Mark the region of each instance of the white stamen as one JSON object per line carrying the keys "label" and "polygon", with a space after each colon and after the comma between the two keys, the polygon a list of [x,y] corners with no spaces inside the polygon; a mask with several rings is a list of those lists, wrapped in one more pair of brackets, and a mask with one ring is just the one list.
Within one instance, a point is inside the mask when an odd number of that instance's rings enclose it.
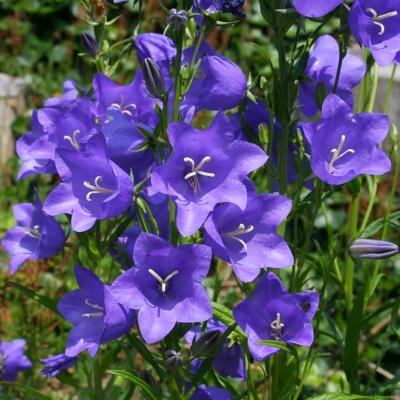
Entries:
{"label": "white stamen", "polygon": [[192,171],[188,173],[183,178],[188,181],[194,192],[194,193],[198,193],[200,189],[200,185],[199,181],[198,176],[203,176],[213,178],[215,177],[215,173],[201,171],[201,168],[207,163],[211,161],[211,156],[205,156],[198,164],[196,167],[195,162],[191,157],[184,157],[183,161],[190,164]]}
{"label": "white stamen", "polygon": [[345,135],[341,135],[339,146],[336,148],[331,149],[332,157],[328,165],[328,172],[332,174],[336,171],[336,169],[334,165],[336,161],[348,154],[355,154],[355,150],[351,148],[346,150],[342,153],[341,153],[343,149],[346,138],[346,136]]}
{"label": "white stamen", "polygon": [[83,184],[84,187],[90,189],[90,190],[86,195],[86,199],[88,202],[92,201],[91,196],[95,194],[109,194],[113,193],[113,190],[100,186],[100,183],[102,179],[102,176],[97,176],[94,181],[94,185],[87,181],[84,181]]}
{"label": "white stamen", "polygon": [[383,35],[385,32],[385,25],[379,21],[387,20],[386,19],[394,17],[398,15],[398,11],[394,11],[390,12],[380,15],[379,16],[375,9],[371,8],[367,8],[366,12],[369,12],[372,16],[372,18],[373,24],[377,25],[380,29],[379,35]]}
{"label": "white stamen", "polygon": [[26,229],[26,233],[32,237],[39,239],[41,236],[40,226],[38,225],[36,225],[32,227],[34,228],[28,228]]}
{"label": "white stamen", "polygon": [[[122,95],[121,98],[120,103],[112,103],[109,108],[115,110],[120,111],[124,114],[126,114],[130,116],[132,116],[137,107],[136,104],[132,103],[130,104],[124,105],[124,98]],[[131,112],[130,110],[131,108]]]}
{"label": "white stamen", "polygon": [[281,332],[285,325],[281,321],[281,317],[280,313],[278,313],[276,314],[276,318],[270,325],[271,329],[273,330],[272,335],[273,335],[275,339],[279,339],[281,336]]}
{"label": "white stamen", "polygon": [[244,251],[247,253],[248,249],[247,243],[242,239],[238,236],[245,234],[251,233],[254,229],[254,225],[250,225],[246,228],[247,227],[243,224],[239,224],[238,228],[234,231],[223,234],[239,242],[242,246]]}
{"label": "white stamen", "polygon": [[176,275],[177,275],[179,271],[177,270],[176,270],[171,273],[164,279],[162,279],[158,273],[152,269],[148,269],[148,271],[160,284],[160,289],[162,293],[165,293],[167,290],[168,284],[171,279]]}
{"label": "white stamen", "polygon": [[77,137],[80,133],[80,130],[76,130],[70,135],[66,135],[64,136],[64,140],[67,140],[72,146],[75,150],[79,151],[80,149],[80,145],[78,141],[77,142]]}
{"label": "white stamen", "polygon": [[85,299],[85,304],[90,307],[94,309],[101,310],[103,310],[99,312],[89,313],[85,313],[81,315],[83,318],[102,317],[104,316],[104,307],[101,306],[90,302],[89,299]]}

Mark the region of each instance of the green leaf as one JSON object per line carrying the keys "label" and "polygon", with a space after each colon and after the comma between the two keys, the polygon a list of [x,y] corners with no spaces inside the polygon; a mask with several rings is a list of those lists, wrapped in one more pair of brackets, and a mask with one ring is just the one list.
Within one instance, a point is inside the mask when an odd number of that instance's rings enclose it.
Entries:
{"label": "green leaf", "polygon": [[109,373],[130,381],[134,383],[141,388],[144,394],[149,398],[153,400],[158,400],[158,399],[157,395],[153,392],[152,388],[143,380],[137,376],[133,374],[126,371],[120,370],[108,370],[107,373]]}
{"label": "green leaf", "polygon": [[382,396],[368,396],[356,395],[341,393],[333,393],[331,394],[327,394],[314,397],[307,399],[310,400],[388,400],[388,397]]}
{"label": "green leaf", "polygon": [[[32,396],[31,398],[34,400],[52,400],[52,398],[47,396],[43,394],[37,390],[29,386],[25,385],[21,383],[13,382],[6,382],[0,381],[0,386],[3,385],[7,385],[15,387],[22,391],[26,392],[27,394],[31,394]],[[28,400],[25,396],[24,399]]]}
{"label": "green leaf", "polygon": [[[236,323],[234,319],[233,318],[232,311],[230,310],[226,307],[216,302],[212,302],[213,312],[214,317],[221,322],[227,326],[231,326]],[[244,332],[239,328],[241,327],[236,327],[235,331],[234,332],[238,334],[243,339],[247,339],[247,337]]]}

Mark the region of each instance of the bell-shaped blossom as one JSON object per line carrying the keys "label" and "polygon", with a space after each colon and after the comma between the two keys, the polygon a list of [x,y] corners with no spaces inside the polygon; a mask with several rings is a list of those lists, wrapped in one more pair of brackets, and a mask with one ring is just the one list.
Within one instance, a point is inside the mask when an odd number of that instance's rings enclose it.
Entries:
{"label": "bell-shaped blossom", "polygon": [[32,364],[30,360],[24,355],[26,343],[26,341],[22,339],[16,339],[9,342],[4,341],[0,341],[0,380],[7,381],[15,381],[19,372],[28,370],[32,368]]}
{"label": "bell-shaped blossom", "polygon": [[53,97],[46,100],[44,104],[45,107],[51,107],[56,108],[62,111],[68,110],[79,98],[79,91],[77,88],[76,82],[68,78],[64,83],[63,87],[64,91],[63,95],[59,97]]}
{"label": "bell-shaped blossom", "polygon": [[58,303],[58,309],[63,317],[69,322],[74,325],[68,336],[65,354],[66,357],[75,357],[84,350],[88,350],[89,354],[94,357],[98,350],[101,344],[107,343],[120,337],[129,332],[135,321],[136,317],[134,312],[127,310],[113,297],[110,286],[104,284],[94,273],[87,269],[80,266],[75,266],[74,272],[79,288],[65,295]]}
{"label": "bell-shaped blossom", "polygon": [[190,400],[230,400],[233,398],[232,397],[228,390],[220,388],[212,387],[208,387],[204,385],[200,385],[193,394],[190,398]]}
{"label": "bell-shaped blossom", "polygon": [[265,275],[262,280],[258,283],[252,296],[239,304],[234,308],[233,313],[235,320],[248,336],[248,343],[251,354],[258,362],[279,351],[279,348],[258,343],[264,340],[274,340],[307,347],[312,345],[314,337],[313,328],[311,322],[317,310],[319,303],[319,294],[315,292],[288,293],[286,289],[276,275],[270,272]]}
{"label": "bell-shaped blossom", "polygon": [[154,170],[151,181],[155,190],[171,196],[177,206],[177,226],[182,235],[187,236],[191,235],[197,231],[217,204],[225,202],[232,203],[244,210],[247,204],[247,190],[244,182],[248,174],[263,165],[267,160],[267,155],[256,145],[240,140],[231,140],[234,134],[230,121],[220,112],[209,128],[203,131],[195,129],[185,123],[174,123],[169,126],[168,133],[173,152],[166,162]]}
{"label": "bell-shaped blossom", "polygon": [[244,14],[242,9],[244,5],[245,1],[243,0],[201,0],[197,2],[193,2],[209,14],[212,14],[220,12],[226,13],[230,13],[239,17],[243,18]]}
{"label": "bell-shaped blossom", "polygon": [[217,206],[205,223],[205,243],[213,249],[213,254],[227,262],[231,263],[236,276],[244,282],[250,282],[257,277],[261,269],[265,267],[282,268],[293,265],[293,256],[289,247],[283,238],[278,235],[276,231],[279,225],[285,220],[291,209],[291,201],[287,198],[278,194],[271,194],[257,195],[255,189],[248,183],[248,196],[247,207],[243,210],[233,204],[225,203]]}
{"label": "bell-shaped blossom", "polygon": [[400,53],[400,1],[396,0],[379,1],[363,0],[355,0],[349,14],[349,23],[352,33],[359,43],[370,49],[373,56],[377,63],[381,66],[385,66],[393,62]]}
{"label": "bell-shaped blossom", "polygon": [[41,359],[40,361],[43,366],[43,368],[41,372],[43,376],[45,376],[53,378],[57,376],[58,374],[75,365],[77,361],[77,357],[69,357],[62,353],[57,355],[49,357],[45,359]]}
{"label": "bell-shaped blossom", "polygon": [[[319,37],[311,54],[305,71],[305,76],[311,81],[301,82],[299,100],[300,109],[305,116],[311,117],[319,111],[319,108],[316,99],[318,85],[323,85],[327,93],[332,93],[335,85],[336,78],[339,62],[339,46],[336,40],[330,35],[324,35]],[[353,103],[353,96],[352,89],[360,83],[364,77],[366,70],[366,65],[364,61],[358,57],[348,53],[344,58],[342,64],[337,88],[335,93],[345,101],[352,107]]]}
{"label": "bell-shaped blossom", "polygon": [[103,135],[94,135],[80,150],[70,149],[60,149],[56,151],[56,161],[57,169],[63,181],[48,195],[44,203],[44,211],[50,215],[58,215],[63,213],[72,214],[71,224],[73,229],[78,232],[90,229],[97,220],[110,218],[118,215],[125,211],[131,205],[133,194],[133,184],[128,174],[108,158],[105,141]]}
{"label": "bell-shaped blossom", "polygon": [[336,95],[330,94],[323,103],[321,118],[319,122],[310,122],[302,124],[304,134],[311,150],[311,167],[314,174],[323,181],[333,185],[339,185],[347,182],[362,174],[381,175],[391,170],[391,163],[389,158],[379,146],[383,141],[389,132],[389,120],[387,116],[373,113],[353,114],[349,105]]}
{"label": "bell-shaped blossom", "polygon": [[2,244],[5,250],[11,255],[10,264],[10,271],[13,275],[23,263],[28,259],[35,260],[50,258],[60,251],[63,246],[65,237],[63,229],[55,219],[44,212],[40,201],[37,197],[35,203],[24,203],[13,205],[13,211],[17,226],[7,231],[2,240]]}
{"label": "bell-shaped blossom", "polygon": [[138,310],[138,323],[140,331],[146,343],[154,343],[160,341],[169,334],[177,322],[186,323],[202,322],[209,319],[212,314],[211,304],[206,291],[202,284],[210,268],[211,254],[211,249],[203,245],[186,245],[175,247],[165,240],[155,235],[142,233],[136,241],[134,251],[134,262],[135,266],[124,273],[113,283],[112,288],[115,298],[125,307]]}
{"label": "bell-shaped blossom", "polygon": [[341,4],[343,3],[343,0],[292,0],[295,8],[298,13],[304,16],[314,18],[318,18],[323,16],[329,13]]}
{"label": "bell-shaped blossom", "polygon": [[[212,363],[212,367],[223,377],[229,377],[241,380],[246,380],[245,352],[239,343],[231,342],[231,339],[226,339],[221,349],[216,355]],[[186,342],[190,344],[199,340],[202,334],[202,329],[199,325],[191,329],[186,333],[185,338]],[[228,327],[214,318],[207,322],[206,332],[218,331],[223,334]],[[196,359],[192,364],[191,373],[196,373],[202,362],[202,359]]]}

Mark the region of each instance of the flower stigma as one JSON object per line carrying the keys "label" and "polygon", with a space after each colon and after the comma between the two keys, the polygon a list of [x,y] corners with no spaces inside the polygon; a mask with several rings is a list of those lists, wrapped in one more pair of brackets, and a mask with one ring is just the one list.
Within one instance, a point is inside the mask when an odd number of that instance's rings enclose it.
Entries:
{"label": "flower stigma", "polygon": [[336,161],[348,154],[355,154],[355,150],[351,148],[346,150],[342,153],[341,153],[343,149],[345,143],[346,137],[345,135],[341,135],[340,142],[337,148],[335,148],[331,149],[332,157],[328,165],[328,172],[332,174],[336,171],[336,169],[334,165]]}
{"label": "flower stigma", "polygon": [[244,251],[247,253],[248,249],[247,243],[241,238],[239,237],[238,236],[250,233],[254,230],[254,226],[250,224],[247,228],[244,224],[241,223],[235,231],[225,233],[224,235],[229,237],[239,242],[242,246]]}
{"label": "flower stigma", "polygon": [[383,35],[385,32],[385,25],[379,21],[387,20],[386,19],[394,17],[398,15],[398,11],[394,11],[390,12],[380,15],[379,16],[375,9],[371,8],[367,8],[366,12],[369,12],[372,16],[372,18],[373,24],[377,25],[380,29],[379,36]]}
{"label": "flower stigma", "polygon": [[87,181],[84,181],[83,184],[84,187],[91,190],[86,194],[86,200],[89,202],[93,201],[92,200],[92,195],[97,194],[109,194],[113,193],[113,190],[100,186],[101,180],[102,180],[102,176],[97,176],[94,181],[94,185]]}
{"label": "flower stigma", "polygon": [[169,281],[176,275],[177,275],[179,271],[177,270],[176,270],[171,273],[164,279],[162,279],[158,273],[152,269],[148,269],[148,271],[160,284],[160,290],[162,294],[166,293],[168,286]]}
{"label": "flower stigma", "polygon": [[80,133],[80,130],[78,129],[74,131],[73,132],[71,135],[66,135],[62,138],[70,143],[73,148],[78,151],[80,150],[80,145],[78,141],[77,142],[77,137]]}
{"label": "flower stigma", "polygon": [[196,165],[193,159],[189,157],[186,157],[182,160],[186,163],[190,164],[192,170],[184,176],[184,179],[188,181],[193,190],[195,194],[200,191],[200,187],[199,176],[203,176],[213,178],[215,177],[215,173],[207,172],[201,170],[202,167],[207,163],[211,161],[211,156],[206,156]]}

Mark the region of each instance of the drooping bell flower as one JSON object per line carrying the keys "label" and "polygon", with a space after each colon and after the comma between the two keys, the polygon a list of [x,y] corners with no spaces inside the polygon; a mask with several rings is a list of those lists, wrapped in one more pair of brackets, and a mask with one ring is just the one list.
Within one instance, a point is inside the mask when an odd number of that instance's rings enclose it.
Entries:
{"label": "drooping bell flower", "polygon": [[204,385],[200,385],[193,394],[190,398],[190,400],[231,400],[232,398],[230,392],[225,389],[213,387],[208,387]]}
{"label": "drooping bell flower", "polygon": [[349,14],[349,23],[352,33],[359,43],[370,49],[373,56],[377,63],[381,66],[386,66],[394,61],[400,52],[400,1],[396,0],[379,1],[363,0],[355,0]]}
{"label": "drooping bell flower", "polygon": [[71,228],[78,232],[82,232],[91,228],[97,220],[106,219],[119,215],[130,207],[133,195],[133,184],[128,174],[108,158],[104,136],[99,134],[92,137],[81,150],[69,149],[60,149],[56,151],[56,165],[63,182],[58,185],[46,198],[44,204],[44,211],[52,216],[65,213],[72,214]]}
{"label": "drooping bell flower", "polygon": [[17,226],[7,231],[2,240],[2,244],[5,250],[11,255],[10,264],[10,273],[14,274],[25,261],[29,259],[34,260],[46,259],[52,257],[62,249],[65,238],[64,231],[56,220],[44,212],[40,201],[37,196],[35,203],[24,203],[13,205],[13,211]]}
{"label": "drooping bell flower", "polygon": [[77,361],[77,357],[69,357],[62,353],[57,355],[49,357],[45,359],[41,359],[40,361],[43,367],[41,372],[43,376],[54,378],[60,373],[71,367],[75,365]]}
{"label": "drooping bell flower", "polygon": [[353,114],[349,105],[336,95],[330,94],[323,103],[321,118],[319,122],[309,122],[302,125],[305,138],[310,146],[311,156],[311,168],[315,175],[324,182],[334,185],[339,185],[347,182],[362,174],[381,175],[391,170],[391,164],[390,160],[383,150],[379,147],[389,132],[389,118],[382,114],[371,113]]}
{"label": "drooping bell flower", "polygon": [[135,313],[130,310],[127,310],[113,297],[110,286],[104,284],[94,273],[87,269],[80,266],[75,266],[74,272],[79,288],[65,295],[58,303],[58,308],[62,316],[74,326],[68,336],[65,354],[66,357],[75,357],[84,350],[88,350],[89,354],[94,357],[98,350],[101,344],[107,343],[120,337],[129,332],[135,321],[136,317]]}
{"label": "drooping bell flower", "polygon": [[[324,35],[319,37],[313,50],[310,55],[305,72],[306,77],[311,81],[302,82],[300,88],[299,103],[300,109],[305,116],[311,117],[318,112],[319,106],[316,101],[317,91],[318,86],[322,84],[327,94],[332,93],[335,84],[339,61],[339,47],[337,42],[331,35]],[[336,94],[352,107],[353,103],[353,96],[352,89],[360,83],[364,77],[366,70],[366,63],[361,59],[351,54],[347,54],[344,58],[340,73]]]}
{"label": "drooping bell flower", "polygon": [[151,181],[154,189],[159,192],[169,195],[175,202],[177,206],[177,226],[182,235],[187,236],[191,235],[197,231],[217,204],[225,202],[237,205],[240,209],[245,210],[247,203],[247,190],[244,182],[248,174],[263,165],[267,160],[267,155],[256,145],[240,140],[231,140],[234,134],[230,121],[220,112],[209,128],[203,131],[195,129],[185,123],[174,123],[169,126],[168,133],[173,152],[164,165],[159,166],[153,172]]}
{"label": "drooping bell flower", "polygon": [[255,188],[248,184],[248,198],[246,210],[242,210],[234,204],[225,203],[217,206],[205,223],[205,243],[213,249],[213,254],[227,262],[232,264],[235,275],[244,282],[250,282],[257,277],[261,269],[265,267],[278,268],[284,268],[293,265],[294,260],[290,249],[284,239],[278,235],[276,231],[279,225],[285,220],[291,209],[291,201],[287,198],[278,194],[271,194],[257,195]]}
{"label": "drooping bell flower", "polygon": [[138,310],[138,323],[140,331],[146,343],[154,343],[160,341],[169,334],[177,322],[186,323],[202,322],[209,319],[212,314],[211,304],[206,291],[202,284],[210,268],[211,254],[211,249],[203,245],[186,245],[175,247],[165,240],[155,235],[142,233],[136,241],[134,251],[134,261],[135,267],[130,269],[117,278],[112,287],[115,298],[125,307]]}
{"label": "drooping bell flower", "polygon": [[270,272],[258,283],[252,296],[236,306],[233,311],[234,318],[247,335],[249,348],[252,355],[259,362],[279,351],[279,348],[258,343],[264,340],[274,340],[307,347],[312,345],[314,337],[313,328],[311,322],[317,310],[319,303],[319,294],[314,292],[288,293],[286,289],[276,275]]}
{"label": "drooping bell flower", "polygon": [[343,0],[293,0],[293,4],[297,12],[302,15],[313,18],[318,18],[324,16],[332,11],[341,4],[343,3]]}
{"label": "drooping bell flower", "polygon": [[4,341],[0,341],[0,380],[7,381],[15,381],[19,372],[28,370],[32,368],[32,363],[24,354],[26,343],[26,341],[22,339],[16,339],[9,342]]}

